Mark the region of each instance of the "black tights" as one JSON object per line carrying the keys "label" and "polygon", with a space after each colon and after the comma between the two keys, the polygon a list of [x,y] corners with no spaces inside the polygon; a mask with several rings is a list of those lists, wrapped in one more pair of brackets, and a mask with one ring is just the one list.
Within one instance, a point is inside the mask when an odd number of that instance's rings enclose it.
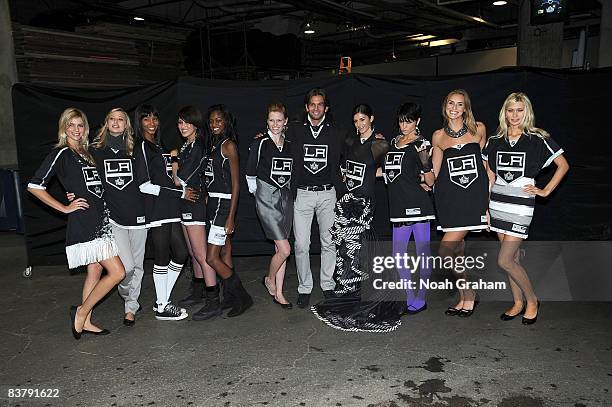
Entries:
{"label": "black tights", "polygon": [[154,248],[154,264],[162,266],[168,265],[171,258],[174,263],[180,264],[184,264],[188,256],[188,252],[182,228],[180,222],[174,222],[172,223],[166,223],[161,226],[152,228],[150,232]]}

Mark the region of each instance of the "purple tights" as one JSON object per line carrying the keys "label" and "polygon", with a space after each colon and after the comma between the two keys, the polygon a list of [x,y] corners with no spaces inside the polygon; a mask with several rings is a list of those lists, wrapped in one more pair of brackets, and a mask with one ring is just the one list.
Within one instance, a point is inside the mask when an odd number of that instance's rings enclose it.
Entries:
{"label": "purple tights", "polygon": [[[418,222],[408,226],[393,226],[393,248],[394,256],[398,255],[403,255],[406,251],[412,233],[413,234],[416,247],[416,254],[422,256],[430,256],[430,222]],[[426,289],[419,289],[419,284],[420,280],[426,281],[430,276],[431,272],[431,268],[425,267],[413,274],[410,270],[399,266],[397,270],[401,279],[411,280],[416,283],[416,289],[406,289],[407,305],[411,310],[417,310],[423,307],[426,303],[425,297],[426,293]]]}

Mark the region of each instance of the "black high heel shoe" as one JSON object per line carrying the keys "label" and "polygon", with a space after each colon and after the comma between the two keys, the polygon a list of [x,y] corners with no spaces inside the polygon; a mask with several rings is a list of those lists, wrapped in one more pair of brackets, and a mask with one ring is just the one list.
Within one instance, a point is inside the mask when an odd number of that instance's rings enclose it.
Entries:
{"label": "black high heel shoe", "polygon": [[460,317],[462,317],[466,318],[471,316],[474,312],[479,303],[479,300],[474,300],[474,304],[472,309],[471,310],[463,309],[462,307],[461,311],[460,309],[457,315]]}
{"label": "black high heel shoe", "polygon": [[281,303],[275,298],[273,298],[273,302],[276,304],[278,304],[281,308],[286,309],[292,309],[293,305],[291,302],[287,303]]}
{"label": "black high heel shoe", "polygon": [[71,331],[73,336],[75,340],[79,340],[81,338],[82,332],[77,332],[74,326],[76,317],[77,307],[78,306],[74,306],[74,305],[70,307],[70,311]]}
{"label": "black high heel shoe", "polygon": [[537,304],[537,310],[538,312],[534,318],[527,318],[523,316],[522,319],[522,324],[525,325],[530,325],[534,324],[537,320],[539,312],[540,305],[540,301],[538,299]]}
{"label": "black high heel shoe", "polygon": [[461,310],[453,307],[448,307],[447,310],[444,311],[444,314],[448,316],[454,316],[458,315]]}
{"label": "black high heel shoe", "polygon": [[518,314],[513,315],[509,315],[504,312],[504,313],[500,315],[500,319],[503,321],[509,321],[515,319],[517,316],[522,315],[525,313],[526,308],[526,304],[523,304],[523,306],[521,310]]}

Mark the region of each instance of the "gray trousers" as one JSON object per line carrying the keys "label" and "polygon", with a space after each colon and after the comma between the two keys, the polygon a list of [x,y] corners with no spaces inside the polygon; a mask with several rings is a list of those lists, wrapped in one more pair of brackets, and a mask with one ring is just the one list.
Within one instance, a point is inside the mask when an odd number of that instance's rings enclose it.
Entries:
{"label": "gray trousers", "polygon": [[294,205],[294,231],[295,241],[294,250],[299,283],[298,288],[298,294],[310,294],[314,285],[310,265],[310,243],[312,220],[316,213],[320,234],[321,254],[320,285],[322,290],[332,290],[336,287],[333,277],[336,259],[336,249],[329,230],[333,225],[335,213],[336,193],[334,188],[327,191],[307,191],[298,189]]}
{"label": "gray trousers", "polygon": [[125,277],[118,286],[118,291],[125,303],[125,313],[131,312],[135,314],[139,307],[138,299],[141,291],[141,287],[144,270],[143,266],[147,233],[147,229],[124,229],[112,224],[112,229],[118,249],[120,258],[125,268]]}

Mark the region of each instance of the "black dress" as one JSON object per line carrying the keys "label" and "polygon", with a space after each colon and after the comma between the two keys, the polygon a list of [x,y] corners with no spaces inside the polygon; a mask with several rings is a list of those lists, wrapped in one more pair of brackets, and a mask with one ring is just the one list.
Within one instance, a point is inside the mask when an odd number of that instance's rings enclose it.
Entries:
{"label": "black dress", "polygon": [[146,219],[149,227],[158,227],[165,223],[181,222],[179,205],[184,192],[183,188],[176,187],[172,179],[172,167],[170,161],[170,156],[162,147],[147,140],[142,140],[134,147],[134,152],[137,182],[141,191],[144,195]]}
{"label": "black dress", "polygon": [[444,232],[459,231],[482,230],[488,228],[486,213],[488,206],[488,177],[483,162],[480,145],[474,142],[456,145],[444,150],[441,168],[434,187],[434,195],[439,224],[438,229]]}
{"label": "black dress", "polygon": [[[354,137],[347,140],[344,164],[345,178],[345,193],[336,204],[334,224],[330,231],[335,242],[337,255],[334,279],[336,283],[335,298],[326,299],[311,308],[315,316],[333,328],[346,331],[387,332],[395,330],[401,323],[400,316],[406,304],[393,301],[385,291],[372,289],[373,274],[370,269],[370,264],[361,264],[362,260],[371,258],[365,251],[374,250],[375,237],[371,225],[374,214],[374,186],[376,179],[376,169],[381,165],[390,144],[385,140],[377,139],[373,136],[362,142]],[[385,276],[393,281],[398,281],[392,277]]]}
{"label": "black dress", "polygon": [[66,238],[66,252],[69,269],[90,264],[116,256],[118,252],[112,233],[109,221],[109,212],[103,199],[104,190],[97,169],[77,153],[68,147],[54,148],[46,158],[28,184],[28,188],[39,189],[45,189],[53,175],[57,174],[58,178],[65,190],[75,194],[75,199],[82,198],[86,199],[89,206],[86,210],[76,210],[68,215]]}
{"label": "black dress", "polygon": [[427,157],[431,144],[420,136],[414,141],[398,148],[395,139],[392,140],[389,150],[385,157],[384,171],[388,194],[390,219],[391,223],[419,222],[435,219],[433,204],[429,194],[420,185],[420,178],[423,171],[423,161],[428,159],[420,157],[421,153]]}
{"label": "black dress", "polygon": [[[197,137],[191,142],[187,141],[181,148],[179,154],[179,167],[177,173],[177,177],[184,187],[189,187],[200,192],[200,196],[203,196],[203,188],[201,176],[204,170],[206,163],[206,159],[204,143],[201,137]],[[193,202],[186,200],[181,200],[179,207],[181,215],[181,222],[186,225],[206,225],[206,206],[203,198],[197,202]]]}

